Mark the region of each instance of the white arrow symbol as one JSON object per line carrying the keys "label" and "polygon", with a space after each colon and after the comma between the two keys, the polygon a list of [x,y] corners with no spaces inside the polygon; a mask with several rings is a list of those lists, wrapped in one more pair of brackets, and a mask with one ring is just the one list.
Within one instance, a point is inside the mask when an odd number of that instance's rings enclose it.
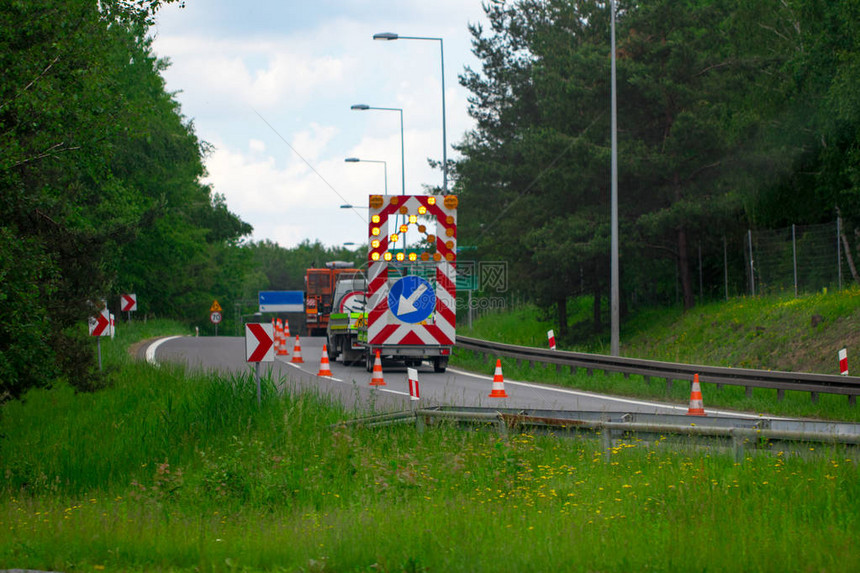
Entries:
{"label": "white arrow symbol", "polygon": [[419,287],[406,299],[401,293],[398,305],[398,315],[408,314],[416,311],[415,303],[427,289],[427,284],[421,283]]}

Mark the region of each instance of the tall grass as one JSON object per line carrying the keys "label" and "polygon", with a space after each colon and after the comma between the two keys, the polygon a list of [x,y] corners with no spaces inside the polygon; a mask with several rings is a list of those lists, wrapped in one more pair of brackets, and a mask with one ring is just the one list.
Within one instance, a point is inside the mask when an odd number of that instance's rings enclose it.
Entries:
{"label": "tall grass", "polygon": [[799,455],[779,452],[749,457],[740,465],[719,450],[679,450],[661,441],[650,446],[635,441],[616,445],[609,464],[596,441],[516,434],[506,437],[484,430],[463,431],[447,424],[419,434],[410,426],[371,429],[336,424],[349,415],[322,395],[275,393],[279,381],[268,381],[260,408],[249,376],[187,375],[177,369],[138,364],[117,355],[114,386],[95,394],[76,394],[67,389],[30,392],[24,402],[4,405],[0,422],[0,567],[54,570],[193,571],[345,571],[702,570],[806,570],[851,571],[860,568],[860,555],[855,550],[860,529],[860,474],[852,451],[830,449]]}

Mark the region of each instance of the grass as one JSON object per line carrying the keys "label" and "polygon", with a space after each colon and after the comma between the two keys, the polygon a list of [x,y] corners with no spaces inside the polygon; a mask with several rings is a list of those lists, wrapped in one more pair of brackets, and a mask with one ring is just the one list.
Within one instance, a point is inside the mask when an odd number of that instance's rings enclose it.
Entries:
{"label": "grass", "polygon": [[112,369],[113,387],[94,394],[76,394],[67,388],[33,391],[21,402],[5,404],[0,412],[0,568],[91,571],[542,571],[554,570],[755,571],[799,570],[854,571],[860,567],[860,473],[852,451],[814,447],[815,452],[750,454],[742,465],[718,450],[680,449],[667,443],[617,442],[608,464],[597,440],[516,434],[506,437],[482,430],[464,431],[445,424],[423,434],[403,425],[371,430],[336,423],[351,415],[319,394],[279,395],[269,379],[260,408],[249,376],[190,375],[169,366],[156,368],[130,360],[119,339],[105,358]]}
{"label": "grass", "polygon": [[[693,364],[838,374],[837,352],[841,348],[849,348],[849,367],[860,344],[860,289],[850,289],[837,293],[821,293],[802,297],[780,296],[735,299],[728,302],[701,305],[686,313],[680,310],[645,310],[623,322],[621,355],[626,356]],[[817,403],[813,403],[808,392],[787,391],[783,401],[778,401],[776,390],[753,389],[752,397],[747,397],[743,387],[726,386],[719,388],[704,381],[702,388],[706,408],[717,407],[766,414],[860,422],[860,409],[850,406],[845,396],[821,394]],[[589,376],[585,371],[557,373],[554,367],[518,365],[513,361],[502,359],[504,374],[512,379],[551,383],[586,390],[686,404],[689,400],[689,383],[677,381],[669,388],[664,380],[652,379],[649,385],[642,376],[604,375],[601,371]],[[459,329],[463,335],[520,345],[546,347],[546,331],[553,327],[535,307],[525,306],[505,313],[487,315],[475,321],[471,330]],[[458,351],[452,361],[453,366],[491,374],[493,365],[467,351]],[[594,341],[578,346],[569,342],[558,344],[561,350],[608,353],[608,346]],[[591,305],[580,302],[570,304],[568,311],[574,321],[587,315]]]}

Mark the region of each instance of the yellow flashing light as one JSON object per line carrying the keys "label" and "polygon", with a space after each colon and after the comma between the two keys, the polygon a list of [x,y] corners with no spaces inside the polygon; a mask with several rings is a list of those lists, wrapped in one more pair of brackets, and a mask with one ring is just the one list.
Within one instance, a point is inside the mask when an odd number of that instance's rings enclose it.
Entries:
{"label": "yellow flashing light", "polygon": [[453,261],[455,258],[455,257],[454,253],[450,253],[450,252],[446,254],[445,258],[449,261]]}
{"label": "yellow flashing light", "polygon": [[433,254],[433,257],[434,261],[440,261],[442,257],[441,253],[437,252]]}
{"label": "yellow flashing light", "polygon": [[400,228],[400,232],[405,234],[408,230],[408,225],[406,224],[401,224],[399,230]]}
{"label": "yellow flashing light", "polygon": [[446,236],[451,237],[453,237],[455,233],[455,229],[453,228],[447,228],[446,231]]}
{"label": "yellow flashing light", "polygon": [[371,242],[371,247],[374,249],[378,249],[380,245],[380,241],[376,239]]}
{"label": "yellow flashing light", "polygon": [[422,261],[428,261],[430,257],[429,253],[423,251],[420,257]]}
{"label": "yellow flashing light", "polygon": [[456,209],[458,205],[458,197],[454,195],[445,196],[443,202],[445,207],[449,209]]}
{"label": "yellow flashing light", "polygon": [[419,205],[418,212],[421,216],[422,215],[426,214],[427,210],[427,209],[425,206],[421,205],[420,207]]}
{"label": "yellow flashing light", "polygon": [[429,234],[428,234],[426,238],[431,243],[435,243],[436,239],[435,235]]}
{"label": "yellow flashing light", "polygon": [[392,254],[389,252],[385,252],[383,255],[383,259],[386,261],[391,261],[392,257]]}
{"label": "yellow flashing light", "polygon": [[369,199],[369,206],[373,209],[379,209],[383,207],[384,201],[383,197],[380,195],[371,195]]}
{"label": "yellow flashing light", "polygon": [[446,217],[446,222],[449,226],[450,225],[454,223],[454,217],[450,215]]}
{"label": "yellow flashing light", "polygon": [[410,215],[409,218],[409,224],[416,224],[417,222],[417,215]]}
{"label": "yellow flashing light", "polygon": [[428,200],[428,204],[431,205],[435,205],[436,203],[436,198],[434,197],[429,197]]}
{"label": "yellow flashing light", "polygon": [[375,252],[371,253],[371,259],[374,261],[378,261],[380,257],[380,255],[378,252]]}
{"label": "yellow flashing light", "polygon": [[373,236],[377,236],[380,234],[380,230],[379,227],[372,227],[371,229],[371,233]]}
{"label": "yellow flashing light", "polygon": [[426,231],[426,226],[424,225],[419,225],[418,227],[418,231],[421,233],[425,233]]}
{"label": "yellow flashing light", "polygon": [[399,235],[397,234],[392,234],[390,237],[390,242],[392,243],[396,243],[399,239]]}
{"label": "yellow flashing light", "polygon": [[416,261],[418,257],[417,253],[411,252],[413,253],[409,253],[409,261],[414,262]]}
{"label": "yellow flashing light", "polygon": [[405,257],[404,253],[402,252],[398,252],[396,255],[396,260],[399,261],[404,261]]}
{"label": "yellow flashing light", "polygon": [[445,243],[447,248],[449,249],[449,250],[454,248],[454,242],[451,240],[450,240]]}
{"label": "yellow flashing light", "polygon": [[374,214],[371,218],[372,223],[376,224],[380,223],[380,217],[378,214]]}
{"label": "yellow flashing light", "polygon": [[390,200],[390,204],[395,206],[399,204],[399,199],[397,196],[393,196]]}
{"label": "yellow flashing light", "polygon": [[404,205],[400,207],[399,212],[401,214],[407,214],[408,212],[408,207]]}

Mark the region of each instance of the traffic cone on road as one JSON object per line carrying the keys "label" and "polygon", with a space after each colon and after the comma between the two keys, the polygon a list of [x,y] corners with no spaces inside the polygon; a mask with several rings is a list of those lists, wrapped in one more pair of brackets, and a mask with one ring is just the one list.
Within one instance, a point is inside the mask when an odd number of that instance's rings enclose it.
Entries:
{"label": "traffic cone on road", "polygon": [[690,403],[687,415],[702,416],[706,416],[703,406],[703,402],[698,373],[694,375],[691,391]]}
{"label": "traffic cone on road", "polygon": [[287,345],[287,341],[283,327],[281,319],[277,319],[276,323],[275,336],[275,351],[276,355],[283,356],[288,355]]}
{"label": "traffic cone on road", "polygon": [[379,386],[386,385],[383,376],[382,370],[381,359],[379,350],[377,350],[375,354],[375,361],[374,361],[372,378],[370,384],[374,386]]}
{"label": "traffic cone on road", "polygon": [[304,363],[303,359],[301,355],[301,349],[299,335],[297,335],[295,341],[293,356],[291,360],[292,363]]}
{"label": "traffic cone on road", "polygon": [[331,377],[332,373],[330,369],[330,365],[329,358],[327,352],[327,347],[324,343],[320,362],[320,366],[318,376],[322,376]]}
{"label": "traffic cone on road", "polygon": [[497,360],[493,381],[492,390],[488,397],[499,398],[504,398],[508,397],[504,389],[504,383],[500,358]]}
{"label": "traffic cone on road", "polygon": [[284,318],[284,327],[283,332],[285,339],[290,338],[291,336],[290,332],[288,319]]}

